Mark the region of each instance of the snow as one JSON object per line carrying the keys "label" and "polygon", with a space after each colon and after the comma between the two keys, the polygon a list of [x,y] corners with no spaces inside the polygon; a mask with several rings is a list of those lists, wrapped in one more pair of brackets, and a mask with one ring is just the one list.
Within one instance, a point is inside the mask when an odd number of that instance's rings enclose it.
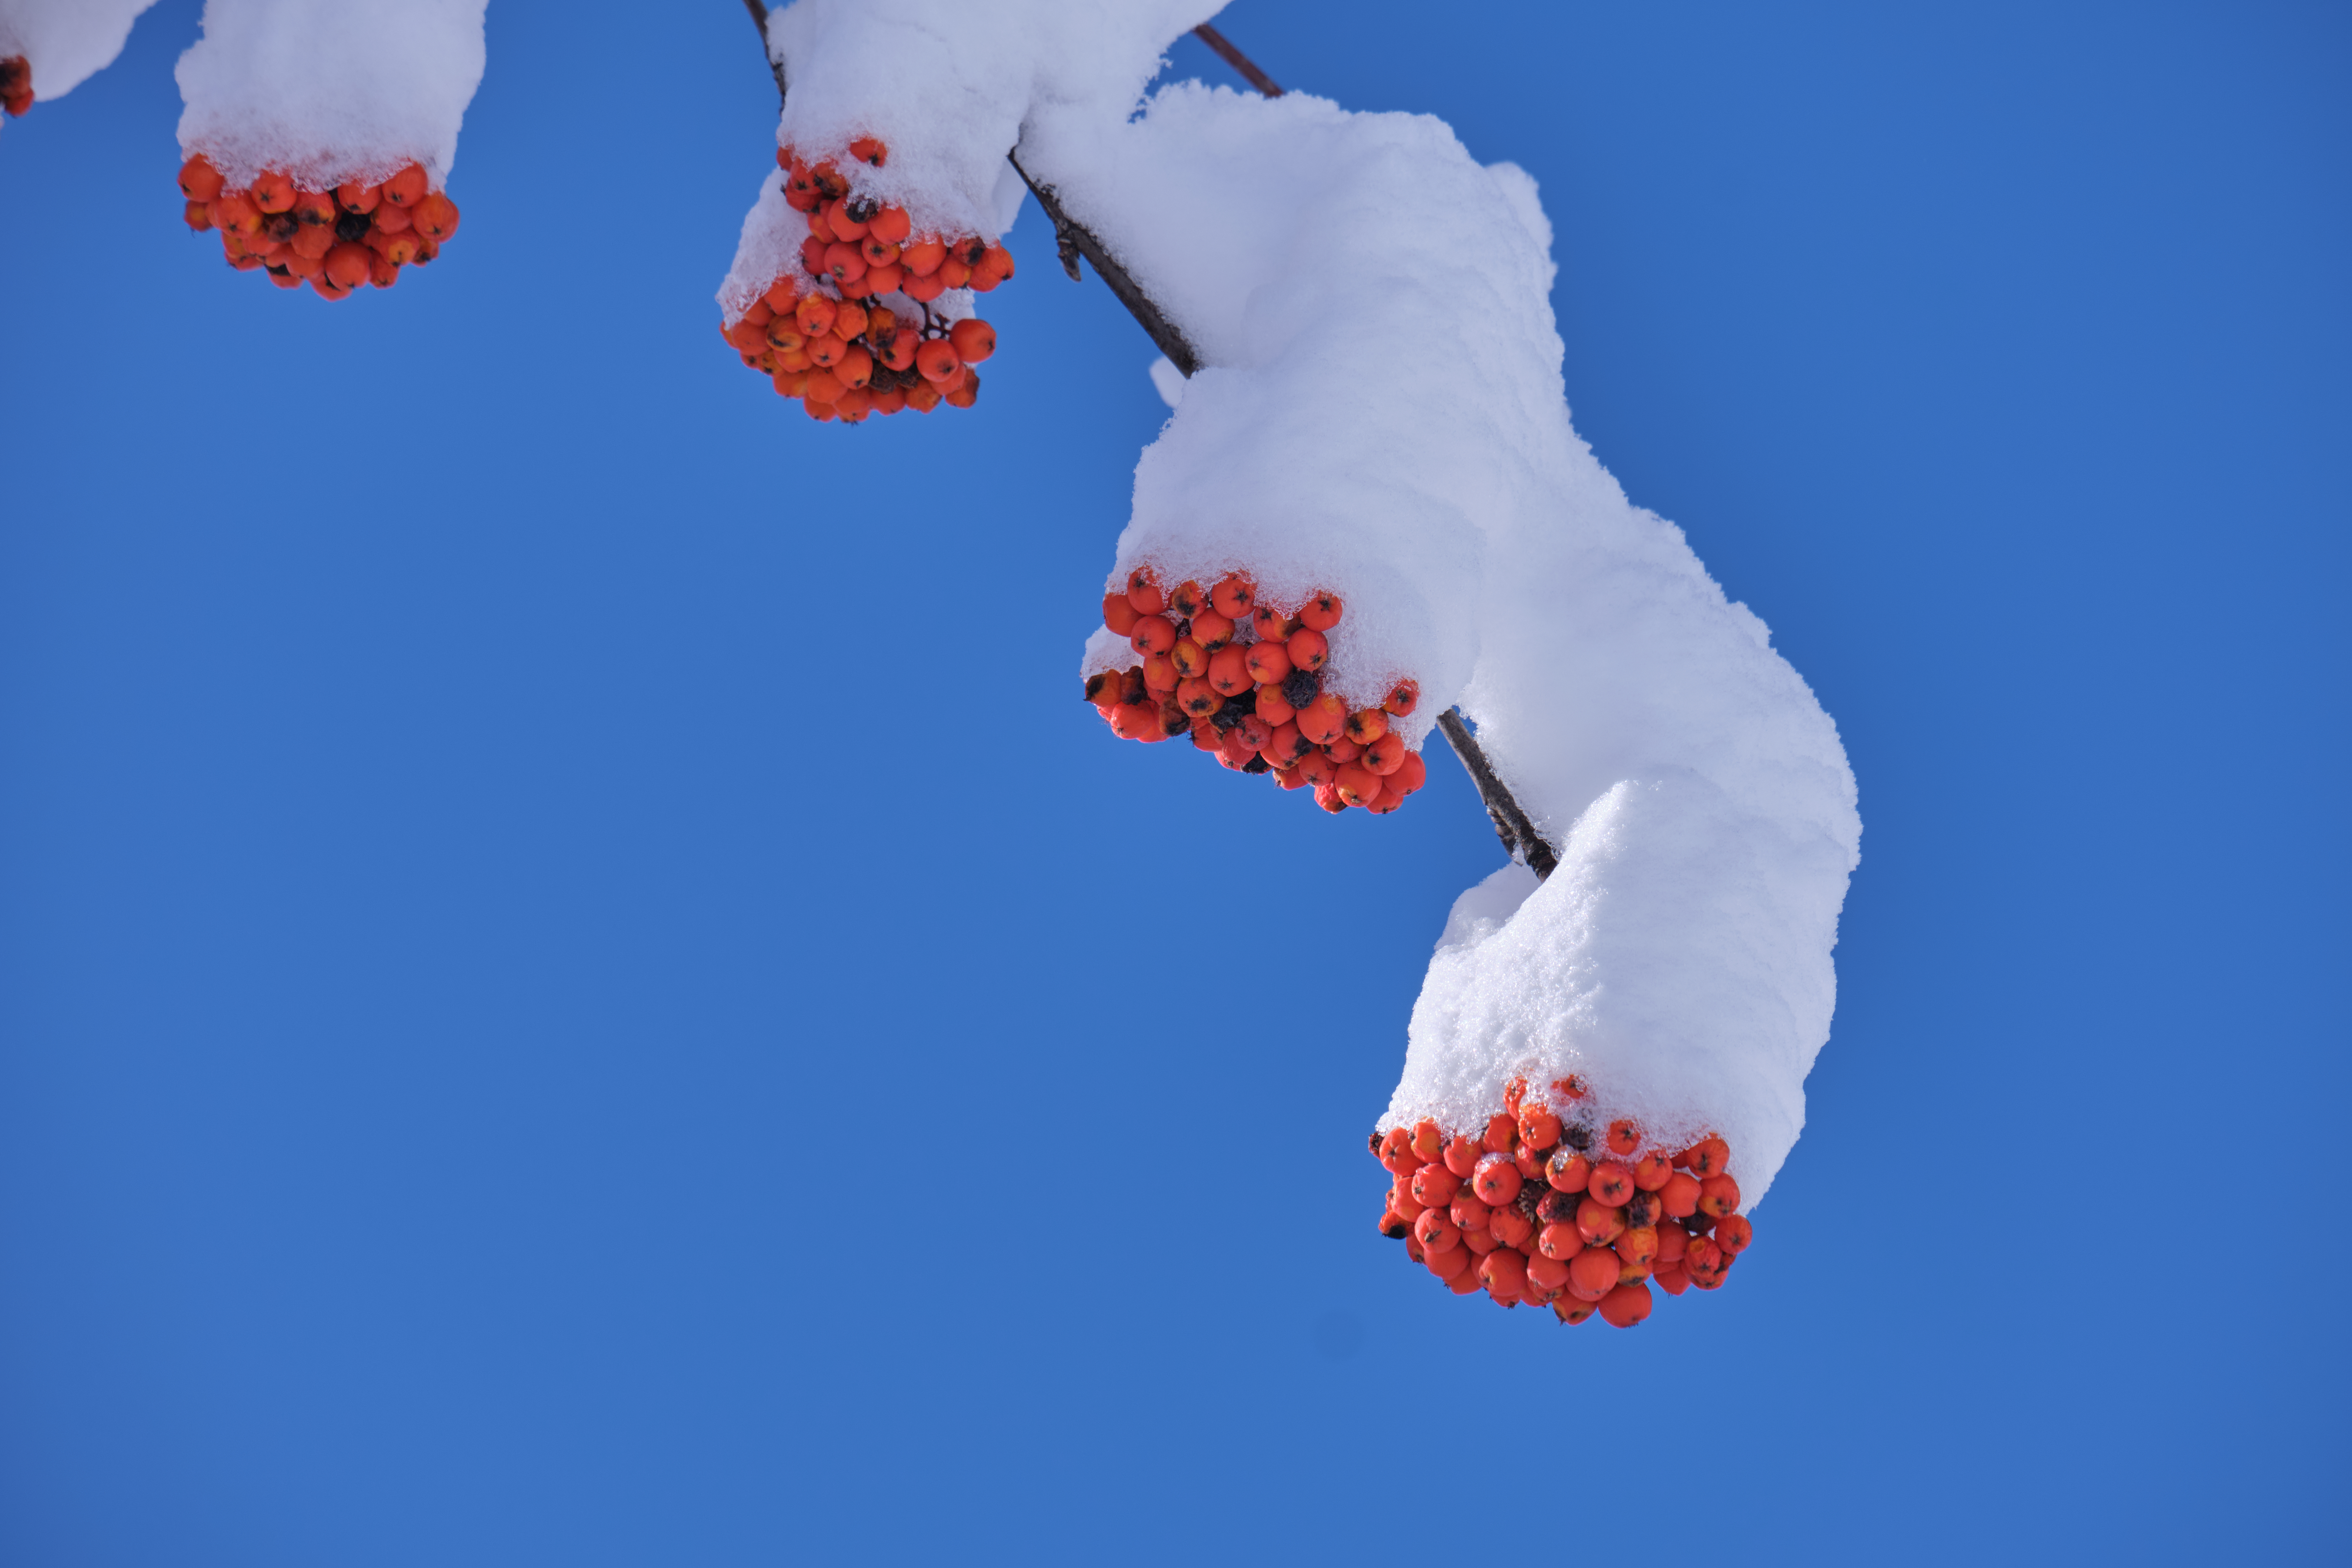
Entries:
{"label": "snow", "polygon": [[[1571,427],[1549,300],[1551,232],[1531,176],[1509,163],[1481,167],[1441,121],[1402,114],[1355,114],[1300,93],[1275,100],[1182,83],[1158,93],[1136,120],[1103,124],[1052,106],[1034,112],[1023,159],[1112,248],[1203,359],[1138,469],[1133,508],[1108,582],[1149,563],[1169,582],[1246,566],[1276,603],[1316,585],[1339,591],[1349,611],[1333,642],[1334,685],[1353,701],[1371,701],[1395,675],[1417,677],[1424,695],[1406,737],[1418,744],[1442,709],[1458,702],[1505,780],[1562,858],[1549,883],[1510,867],[1463,895],[1443,937],[1409,1027],[1405,1069],[1381,1128],[1432,1116],[1450,1130],[1483,1126],[1516,1077],[1536,1088],[1580,1073],[1604,1121],[1631,1115],[1665,1144],[1720,1133],[1752,1207],[1802,1129],[1803,1080],[1830,1030],[1836,919],[1859,848],[1854,786],[1833,726],[1752,613],[1727,601],[1674,526],[1632,505]],[[1087,669],[1133,662],[1099,633],[1083,659]]]}
{"label": "snow", "polygon": [[134,22],[155,0],[0,0],[0,58],[24,58],[30,63],[37,102],[58,99],[117,59]]}
{"label": "snow", "polygon": [[[1326,687],[1370,706],[1401,676],[1421,682],[1421,708],[1398,728],[1417,746],[1444,709],[1457,704],[1562,861],[1548,883],[1507,867],[1458,900],[1410,1024],[1404,1070],[1382,1127],[1432,1116],[1452,1130],[1483,1125],[1516,1077],[1536,1087],[1580,1073],[1601,1117],[1633,1116],[1664,1143],[1719,1132],[1752,1207],[1802,1128],[1804,1079],[1830,1028],[1836,921],[1860,843],[1853,783],[1832,724],[1754,615],[1727,600],[1672,524],[1633,506],[1571,427],[1550,300],[1552,233],[1532,177],[1511,164],[1482,165],[1439,120],[1178,83],[1138,102],[1169,41],[1213,11],[1203,0],[803,0],[772,16],[769,37],[792,86],[778,139],[814,159],[871,134],[889,146],[885,168],[842,163],[857,195],[907,206],[918,230],[994,237],[1008,219],[1007,150],[1109,247],[1199,353],[1190,382],[1153,370],[1172,416],[1139,463],[1132,506],[1106,586],[1149,564],[1167,584],[1244,569],[1277,606],[1328,587],[1345,601]],[[769,176],[721,299],[731,317],[776,275],[795,275],[803,225]],[[1134,662],[1122,639],[1096,630],[1082,658],[1087,672]]]}
{"label": "snow", "polygon": [[769,37],[790,86],[778,138],[811,159],[836,154],[858,136],[877,136],[889,149],[884,168],[842,163],[856,194],[907,207],[917,231],[997,237],[1010,222],[1019,190],[1006,194],[1006,154],[1022,142],[1024,122],[1046,105],[1095,124],[1123,121],[1172,40],[1218,10],[1220,0],[798,0],[771,14]]}
{"label": "snow", "polygon": [[454,165],[460,123],[484,71],[484,0],[206,0],[201,40],[184,54],[176,70],[185,106],[179,131],[184,155],[205,153],[236,187],[265,170],[284,171],[304,188],[323,189],[349,180],[381,181],[413,161],[425,166],[433,187],[441,188]]}

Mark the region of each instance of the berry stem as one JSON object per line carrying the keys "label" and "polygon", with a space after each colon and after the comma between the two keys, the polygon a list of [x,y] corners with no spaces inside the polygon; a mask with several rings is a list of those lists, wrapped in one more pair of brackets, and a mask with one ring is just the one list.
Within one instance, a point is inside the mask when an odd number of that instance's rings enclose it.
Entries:
{"label": "berry stem", "polygon": [[1467,728],[1457,709],[1449,709],[1439,716],[1437,723],[1460,757],[1476,786],[1507,852],[1533,869],[1540,880],[1548,878],[1559,864],[1554,850],[1536,831],[1531,821],[1499,778],[1484,752]]}

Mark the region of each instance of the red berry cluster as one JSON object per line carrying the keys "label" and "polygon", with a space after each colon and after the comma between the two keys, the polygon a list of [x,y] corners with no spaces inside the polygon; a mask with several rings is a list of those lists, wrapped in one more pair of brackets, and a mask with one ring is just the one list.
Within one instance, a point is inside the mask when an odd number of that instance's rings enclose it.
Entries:
{"label": "red berry cluster", "polygon": [[239,270],[261,269],[280,288],[296,289],[307,281],[323,299],[341,300],[362,286],[392,288],[404,265],[430,263],[458,226],[458,209],[446,194],[430,189],[425,168],[413,163],[378,185],[349,181],[328,192],[302,189],[283,173],[263,173],[246,189],[228,188],[220,172],[202,154],[189,159],[179,174],[186,224],[194,231],[218,230],[228,264]]}
{"label": "red berry cluster", "polygon": [[1247,575],[1231,574],[1207,590],[1189,580],[1166,592],[1150,568],[1139,568],[1102,603],[1105,626],[1129,640],[1141,664],[1094,674],[1086,682],[1085,696],[1120,737],[1150,743],[1185,733],[1228,769],[1270,774],[1286,789],[1311,788],[1318,803],[1335,814],[1354,805],[1385,816],[1425,784],[1426,765],[1388,722],[1412,712],[1419,697],[1414,680],[1397,680],[1380,706],[1351,710],[1339,696],[1323,689],[1328,659],[1328,634],[1342,618],[1338,595],[1318,591],[1291,612],[1260,601]]}
{"label": "red berry cluster", "polygon": [[22,56],[0,58],[0,109],[11,117],[21,117],[28,111],[35,100],[32,79],[32,68],[28,59]]}
{"label": "red berry cluster", "polygon": [[[1614,1120],[1602,1131],[1589,1115],[1567,1121],[1541,1103],[1525,1102],[1522,1081],[1506,1090],[1506,1111],[1491,1117],[1482,1131],[1447,1136],[1432,1119],[1370,1138],[1371,1150],[1394,1177],[1379,1223],[1382,1235],[1404,1241],[1408,1254],[1460,1296],[1483,1289],[1500,1305],[1549,1305],[1561,1321],[1579,1324],[1597,1313],[1616,1327],[1631,1327],[1651,1315],[1653,1281],[1671,1294],[1719,1288],[1752,1237],[1724,1140],[1710,1136],[1677,1152],[1648,1147],[1635,1121]],[[1553,1085],[1570,1103],[1587,1097],[1582,1080],[1570,1077]]]}
{"label": "red berry cluster", "polygon": [[[857,423],[873,415],[973,405],[981,382],[971,367],[994,353],[993,328],[977,317],[948,322],[930,307],[949,289],[992,289],[1014,272],[1011,254],[975,237],[915,236],[907,211],[856,196],[831,160],[810,165],[787,147],[778,152],[787,203],[807,215],[811,235],[803,243],[802,275],[778,278],[740,319],[722,324],[722,334],[748,366],[770,376],[779,395],[802,400],[812,418]],[[887,164],[887,148],[872,138],[851,142],[849,156],[878,168]],[[880,303],[885,295],[902,296],[913,310],[894,310]]]}

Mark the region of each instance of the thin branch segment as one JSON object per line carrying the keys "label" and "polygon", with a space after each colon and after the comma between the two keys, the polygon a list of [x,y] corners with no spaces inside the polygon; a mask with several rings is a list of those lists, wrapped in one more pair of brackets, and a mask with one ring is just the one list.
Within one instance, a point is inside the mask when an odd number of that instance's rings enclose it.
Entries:
{"label": "thin branch segment", "polygon": [[745,5],[760,32],[763,55],[767,58],[780,95],[780,102],[787,97],[786,81],[782,64],[773,57],[768,39],[769,11],[762,0],[744,0]]}
{"label": "thin branch segment", "polygon": [[1276,98],[1282,96],[1285,90],[1211,25],[1204,23],[1193,29],[1196,36],[1223,58],[1265,97]]}
{"label": "thin branch segment", "polygon": [[1458,709],[1449,709],[1439,716],[1437,723],[1457,752],[1476,786],[1507,851],[1528,865],[1543,880],[1558,867],[1557,854],[1536,831],[1530,819],[1507,790],[1463,720]]}
{"label": "thin branch segment", "polygon": [[1052,185],[1039,183],[1023,165],[1015,150],[1007,156],[1054,225],[1066,269],[1075,280],[1078,277],[1074,256],[1084,256],[1169,360],[1188,378],[1201,367],[1199,356],[1179,329],[1112,257],[1097,235],[1069,216],[1061,205]]}

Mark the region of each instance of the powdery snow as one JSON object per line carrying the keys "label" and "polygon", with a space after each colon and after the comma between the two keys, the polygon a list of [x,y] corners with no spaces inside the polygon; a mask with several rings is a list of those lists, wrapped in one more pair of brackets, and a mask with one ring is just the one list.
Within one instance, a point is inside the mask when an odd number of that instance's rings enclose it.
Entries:
{"label": "powdery snow", "polygon": [[346,181],[380,182],[413,161],[424,166],[435,189],[443,186],[455,163],[460,122],[485,70],[484,0],[206,0],[202,39],[182,57],[176,73],[185,104],[178,132],[184,155],[205,154],[236,188],[265,170],[284,171],[305,189],[328,189]]}
{"label": "powdery snow", "polygon": [[[1853,780],[1832,725],[1753,614],[1727,601],[1673,525],[1633,506],[1570,426],[1549,296],[1551,236],[1531,178],[1508,164],[1480,168],[1442,122],[1422,116],[1353,114],[1302,94],[1275,100],[1187,84],[1162,90],[1133,122],[1105,123],[1050,109],[1034,113],[1024,159],[1132,270],[1205,360],[1138,469],[1134,506],[1109,581],[1149,563],[1169,582],[1246,565],[1276,603],[1328,585],[1349,605],[1332,655],[1343,695],[1370,703],[1396,674],[1419,678],[1424,699],[1406,736],[1418,744],[1442,708],[1458,702],[1507,782],[1562,858],[1548,884],[1514,867],[1465,894],[1439,947],[1410,1026],[1405,1070],[1381,1128],[1432,1116],[1451,1131],[1482,1127],[1516,1078],[1535,1089],[1580,1073],[1602,1120],[1632,1115],[1664,1144],[1722,1134],[1749,1206],[1768,1187],[1802,1127],[1802,1082],[1831,1026],[1835,925],[1860,837]],[[1097,633],[1083,659],[1087,671],[1133,662],[1119,640]]]}
{"label": "powdery snow", "polygon": [[0,58],[23,58],[29,61],[37,102],[59,98],[118,58],[134,22],[155,0],[0,0]]}

